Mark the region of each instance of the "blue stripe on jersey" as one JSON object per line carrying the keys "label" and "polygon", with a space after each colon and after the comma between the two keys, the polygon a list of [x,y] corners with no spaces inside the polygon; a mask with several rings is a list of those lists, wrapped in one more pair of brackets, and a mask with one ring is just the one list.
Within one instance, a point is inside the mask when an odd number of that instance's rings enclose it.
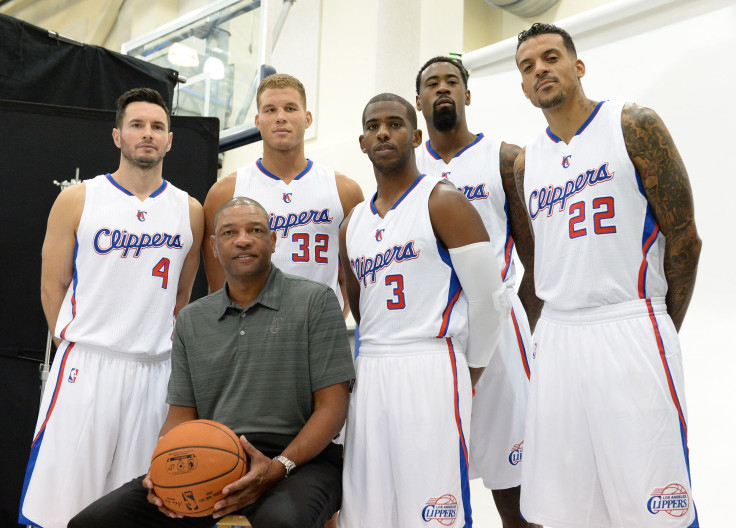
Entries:
{"label": "blue stripe on jersey", "polygon": [[[502,272],[502,281],[506,281],[513,259],[513,248],[514,244],[511,232],[511,225],[508,212],[508,203],[506,198],[504,196],[504,213],[506,220],[506,234],[504,248],[504,260],[505,266]],[[512,247],[508,247],[510,243]]]}
{"label": "blue stripe on jersey", "polygon": [[[255,162],[260,171],[269,177],[275,180],[281,180],[281,178],[267,170],[262,163],[262,158],[260,158]],[[298,180],[310,171],[313,166],[313,161],[307,158],[307,164],[304,170],[299,173],[293,180]]]}
{"label": "blue stripe on jersey", "polygon": [[[576,136],[581,134],[593,120],[601,108],[605,101],[600,101],[594,110],[591,114],[581,126],[575,134]],[[546,132],[549,138],[556,143],[560,142],[562,140],[551,131],[550,127],[547,127]]]}
{"label": "blue stripe on jersey", "polygon": [[[410,186],[396,202],[391,208],[390,210],[394,210],[418,184],[425,176],[424,174],[420,174],[414,181]],[[371,212],[374,214],[379,214],[374,204],[375,200],[377,196],[377,192],[375,192],[369,203]]]}
{"label": "blue stripe on jersey", "polygon": [[[483,133],[479,133],[474,141],[464,147],[453,156],[453,158],[457,158],[465,151],[473,146],[483,139],[484,135]],[[425,143],[426,148],[429,154],[436,160],[440,160],[441,158],[432,147],[429,139]]]}
{"label": "blue stripe on jersey", "polygon": [[452,311],[456,302],[459,297],[459,293],[461,289],[461,285],[452,265],[451,258],[449,252],[440,245],[439,241],[437,241],[437,245],[438,253],[441,259],[451,270],[451,274],[449,284],[449,288],[446,306],[443,312],[445,314],[443,318],[442,327],[437,337],[445,337],[450,324],[450,320],[452,315]]}
{"label": "blue stripe on jersey", "polygon": [[[70,321],[66,324],[60,333],[60,337],[66,340],[65,333],[69,326],[74,320],[76,316],[76,290],[78,283],[78,274],[77,259],[79,247],[79,242],[77,238],[74,252],[73,261],[73,279],[72,286],[73,290],[71,299],[70,301],[72,305],[72,317]],[[52,331],[55,332],[55,329]]]}
{"label": "blue stripe on jersey", "polygon": [[[106,177],[111,184],[124,193],[129,196],[134,196],[134,194],[126,189],[112,178],[111,174],[107,172]],[[167,180],[163,180],[161,185],[148,197],[150,198],[154,198],[161,194],[166,188],[168,184]]]}
{"label": "blue stripe on jersey", "polygon": [[454,157],[456,158],[458,157],[464,152],[476,144],[483,139],[484,135],[483,133],[479,133],[474,141],[469,144],[460,150]]}
{"label": "blue stripe on jersey", "polygon": [[154,198],[161,194],[166,188],[168,184],[167,180],[163,180],[162,185],[148,197],[150,198]]}
{"label": "blue stripe on jersey", "polygon": [[110,173],[107,173],[106,176],[109,182],[121,191],[126,194],[130,196],[135,196],[131,192],[126,189],[116,182],[112,177]]}

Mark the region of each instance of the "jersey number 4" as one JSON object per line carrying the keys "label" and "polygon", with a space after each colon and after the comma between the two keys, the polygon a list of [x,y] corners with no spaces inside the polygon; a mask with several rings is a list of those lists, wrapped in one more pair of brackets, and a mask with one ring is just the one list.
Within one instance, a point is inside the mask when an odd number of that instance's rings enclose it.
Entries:
{"label": "jersey number 4", "polygon": [[[309,233],[296,233],[292,235],[292,241],[298,244],[298,252],[292,253],[292,260],[295,262],[310,262]],[[314,237],[314,260],[318,263],[328,263],[328,257],[324,254],[328,251],[329,236],[326,234],[316,234]]]}
{"label": "jersey number 4", "polygon": [[170,260],[167,258],[163,258],[152,268],[152,276],[159,277],[162,279],[162,289],[167,289],[168,281],[168,275]]}
{"label": "jersey number 4", "polygon": [[[603,222],[613,218],[615,214],[614,203],[613,197],[598,197],[593,200],[592,209],[596,211],[593,215],[593,225],[595,234],[609,234],[616,233],[616,229],[615,225],[604,225]],[[569,213],[571,217],[569,221],[569,237],[572,239],[587,235],[587,228],[578,226],[586,220],[585,201],[573,203],[569,208]]]}

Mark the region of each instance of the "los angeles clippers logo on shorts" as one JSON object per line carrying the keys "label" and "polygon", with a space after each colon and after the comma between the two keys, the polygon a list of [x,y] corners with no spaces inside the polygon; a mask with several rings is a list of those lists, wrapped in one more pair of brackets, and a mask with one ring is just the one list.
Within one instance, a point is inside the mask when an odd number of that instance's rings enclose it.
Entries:
{"label": "los angeles clippers logo on shorts", "polygon": [[562,160],[562,167],[564,168],[568,168],[570,165],[570,161],[571,155],[566,155],[568,156],[564,156]]}
{"label": "los angeles clippers logo on shorts", "polygon": [[292,199],[292,193],[283,193],[283,201],[286,203],[291,203]]}
{"label": "los angeles clippers logo on shorts", "polygon": [[458,507],[456,498],[450,494],[446,494],[436,498],[430,498],[422,510],[422,519],[426,522],[437,521],[440,525],[447,526],[453,525],[457,519]]}
{"label": "los angeles clippers logo on shorts", "polygon": [[147,213],[146,211],[138,210],[136,217],[140,222],[144,222],[146,220],[145,216]]}
{"label": "los angeles clippers logo on shorts", "polygon": [[673,517],[682,517],[688,512],[690,504],[689,496],[687,490],[681,485],[677,483],[672,483],[662,488],[657,488],[653,490],[650,497],[647,502],[647,510],[654,515],[664,512]]}
{"label": "los angeles clippers logo on shorts", "polygon": [[71,368],[69,374],[67,381],[70,383],[75,383],[78,373],[78,369],[76,368]]}
{"label": "los angeles clippers logo on shorts", "polygon": [[383,237],[383,232],[384,234],[385,229],[377,229],[375,236],[376,241],[381,241]]}
{"label": "los angeles clippers logo on shorts", "polygon": [[523,449],[523,441],[513,446],[508,458],[510,464],[514,466],[518,464],[522,461]]}

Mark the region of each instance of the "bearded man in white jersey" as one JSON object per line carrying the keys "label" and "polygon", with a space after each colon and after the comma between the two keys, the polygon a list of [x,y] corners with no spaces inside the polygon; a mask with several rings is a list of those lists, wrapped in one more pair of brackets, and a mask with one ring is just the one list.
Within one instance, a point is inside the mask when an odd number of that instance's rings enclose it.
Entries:
{"label": "bearded man in white jersey", "polygon": [[172,144],[169,110],[157,91],[141,87],[126,92],[118,99],[113,141],[121,151],[119,170],[102,175],[61,191],[51,210],[42,251],[41,299],[46,318],[58,348],[42,400],[24,485],[19,522],[46,528],[62,528],[73,515],[104,494],[146,470],[167,412],[166,391],[171,366],[170,357],[175,314],[188,302],[198,266],[203,229],[203,209],[197,201],[162,178],[162,161]]}
{"label": "bearded man in white jersey", "polygon": [[[491,491],[504,528],[523,528],[530,525],[521,517],[519,506],[525,416],[530,373],[529,368],[531,334],[541,311],[541,301],[534,295],[533,268],[534,249],[529,225],[515,186],[513,166],[520,147],[469,131],[464,108],[472,102],[467,83],[469,75],[461,61],[441,56],[430,59],[420,69],[416,79],[416,105],[424,116],[429,138],[416,149],[417,165],[420,172],[447,178],[462,192],[479,213],[488,232],[502,277],[513,306],[510,317],[506,321],[497,350],[477,385],[474,395],[470,437],[470,478],[482,477],[484,485]],[[514,246],[524,266],[524,273],[517,296],[515,283]]]}
{"label": "bearded man in white jersey", "polygon": [[699,526],[691,493],[682,362],[677,333],[683,322],[694,287],[701,244],[695,225],[692,194],[685,166],[666,127],[655,111],[629,103],[590,100],[580,84],[586,70],[567,31],[553,25],[536,24],[519,34],[516,58],[525,96],[543,112],[549,127],[523,149],[515,164],[517,186],[528,213],[535,240],[535,287],[545,305],[534,335],[534,353],[522,476],[521,510],[527,520],[557,527],[620,527]]}
{"label": "bearded man in white jersey", "polygon": [[[256,101],[258,112],[254,121],[263,139],[263,156],[255,162],[239,169],[216,182],[208,193],[204,204],[205,218],[205,236],[212,235],[214,214],[223,203],[235,196],[248,196],[260,202],[270,214],[270,227],[278,236],[274,263],[283,271],[324,283],[334,290],[346,315],[348,309],[344,297],[344,290],[339,283],[338,232],[341,221],[357,203],[364,200],[359,184],[344,175],[305,157],[304,142],[305,130],[312,125],[313,117],[307,106],[304,86],[297,78],[286,74],[274,74],[264,78],[257,91]],[[204,262],[211,293],[221,288],[224,281],[224,271],[217,259],[205,251]]]}
{"label": "bearded man in white jersey", "polygon": [[337,523],[343,528],[376,526],[404,528],[423,527],[432,521],[459,526],[472,526],[468,478],[467,437],[472,389],[495,349],[503,319],[510,313],[507,295],[482,219],[464,196],[444,180],[418,173],[414,150],[422,142],[413,105],[395,94],[380,94],[369,101],[364,111],[360,145],[373,164],[378,190],[370,200],[358,205],[343,223],[340,233],[340,256],[344,268],[351,311],[360,326],[360,351],[356,365],[356,381],[351,397],[346,436],[342,510]]}

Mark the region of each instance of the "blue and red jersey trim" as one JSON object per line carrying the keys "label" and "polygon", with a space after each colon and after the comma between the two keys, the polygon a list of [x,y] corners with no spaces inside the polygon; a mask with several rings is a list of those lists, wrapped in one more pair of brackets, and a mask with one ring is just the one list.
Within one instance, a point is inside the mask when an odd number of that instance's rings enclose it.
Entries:
{"label": "blue and red jersey trim", "polygon": [[[594,110],[591,114],[581,126],[575,134],[576,136],[582,134],[582,133],[594,119],[605,101],[600,101],[596,106]],[[553,142],[557,143],[563,141],[551,131],[550,127],[546,127],[546,132],[548,136]]]}
{"label": "blue and red jersey trim", "polygon": [[[258,169],[265,175],[275,180],[281,180],[281,178],[267,170],[263,165],[261,157],[256,162]],[[307,164],[304,170],[301,171],[293,180],[299,180],[304,176],[312,169],[313,165],[313,161],[307,158]]]}

